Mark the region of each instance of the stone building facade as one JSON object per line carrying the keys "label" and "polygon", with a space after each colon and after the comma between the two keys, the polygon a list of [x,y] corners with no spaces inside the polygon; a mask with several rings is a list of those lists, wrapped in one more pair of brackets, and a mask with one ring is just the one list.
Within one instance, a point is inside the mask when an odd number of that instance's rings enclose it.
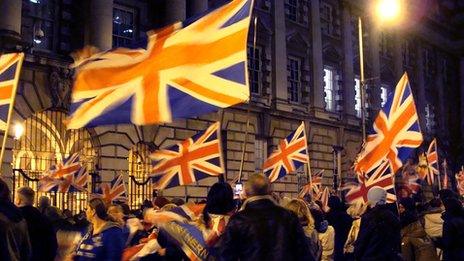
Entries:
{"label": "stone building facade", "polygon": [[[434,136],[438,138],[440,150],[456,167],[463,162],[462,156],[464,124],[459,121],[464,114],[464,57],[464,36],[458,32],[463,29],[462,6],[456,1],[435,1],[429,6],[425,6],[419,1],[412,1],[404,10],[421,16],[406,15],[414,24],[392,28],[384,28],[374,23],[368,11],[368,1],[328,0],[256,0],[249,37],[249,68],[251,95],[251,105],[241,105],[197,118],[177,120],[169,124],[150,126],[118,125],[83,129],[72,133],[64,129],[61,121],[69,107],[73,72],[69,68],[71,52],[89,44],[104,50],[114,47],[130,46],[143,41],[146,32],[173,22],[190,18],[218,5],[222,1],[204,0],[0,0],[0,10],[5,10],[0,17],[0,47],[4,51],[24,50],[26,55],[15,106],[15,122],[25,121],[26,134],[18,140],[8,138],[6,159],[2,166],[3,174],[12,173],[12,168],[21,168],[37,175],[62,156],[80,151],[91,171],[99,174],[103,182],[110,180],[117,174],[132,175],[139,182],[143,182],[149,173],[149,151],[170,145],[189,137],[216,121],[221,121],[223,146],[228,180],[234,180],[238,175],[247,119],[250,123],[246,146],[244,176],[260,170],[263,161],[281,139],[297,128],[301,121],[306,122],[312,171],[324,170],[324,183],[331,185],[336,162],[333,155],[334,147],[342,148],[339,173],[343,178],[347,175],[361,144],[359,81],[359,53],[357,20],[360,15],[364,23],[365,66],[367,75],[368,115],[371,120],[405,70],[408,73],[419,111],[421,127],[428,143]],[[164,196],[202,198],[216,178],[209,178],[190,186],[173,188],[161,192]],[[303,182],[306,170],[301,169],[298,175],[290,175],[274,184],[274,190],[294,196]]]}

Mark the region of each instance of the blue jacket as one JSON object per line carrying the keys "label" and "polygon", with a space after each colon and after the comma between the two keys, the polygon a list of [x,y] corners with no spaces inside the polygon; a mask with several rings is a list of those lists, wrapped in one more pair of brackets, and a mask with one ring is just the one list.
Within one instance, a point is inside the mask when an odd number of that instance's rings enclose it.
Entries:
{"label": "blue jacket", "polygon": [[74,260],[78,261],[91,260],[112,260],[121,260],[121,258],[125,243],[125,239],[122,231],[120,227],[113,223],[108,223],[102,230],[99,234],[93,235],[91,230],[84,236],[82,240],[77,249],[76,254]]}

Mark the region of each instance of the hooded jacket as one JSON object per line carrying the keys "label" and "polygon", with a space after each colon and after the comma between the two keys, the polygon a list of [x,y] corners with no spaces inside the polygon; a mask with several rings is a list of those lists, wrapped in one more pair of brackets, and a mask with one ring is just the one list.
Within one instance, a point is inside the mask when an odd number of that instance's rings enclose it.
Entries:
{"label": "hooded jacket", "polygon": [[0,259],[6,261],[10,261],[29,260],[31,256],[31,247],[29,239],[27,224],[19,209],[10,202],[4,202],[0,202]]}
{"label": "hooded jacket", "polygon": [[116,223],[108,222],[102,229],[98,234],[93,235],[91,228],[82,240],[78,246],[74,260],[76,261],[93,260],[100,260],[104,261],[115,260],[121,260],[123,248],[124,250],[125,240],[121,229]]}

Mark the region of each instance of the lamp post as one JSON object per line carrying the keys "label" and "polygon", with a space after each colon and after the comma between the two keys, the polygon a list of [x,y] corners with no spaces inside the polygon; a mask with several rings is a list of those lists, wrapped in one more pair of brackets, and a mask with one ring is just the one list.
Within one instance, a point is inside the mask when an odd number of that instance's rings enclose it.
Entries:
{"label": "lamp post", "polygon": [[[363,41],[363,30],[362,19],[360,15],[358,18],[358,30],[359,48],[360,70],[360,83],[361,113],[361,118],[363,143],[367,142],[366,141],[366,92],[366,81],[364,71],[364,64]],[[401,8],[399,0],[378,0],[375,4],[375,9],[376,17],[382,22],[390,22],[394,20],[396,21],[400,14]]]}

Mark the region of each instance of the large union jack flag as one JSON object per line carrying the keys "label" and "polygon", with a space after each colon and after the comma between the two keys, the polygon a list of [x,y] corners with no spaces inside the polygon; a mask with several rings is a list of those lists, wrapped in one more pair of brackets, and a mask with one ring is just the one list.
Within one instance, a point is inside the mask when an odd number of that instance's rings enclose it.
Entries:
{"label": "large union jack flag", "polygon": [[79,154],[75,153],[63,161],[58,163],[49,170],[45,172],[43,176],[39,182],[39,190],[45,192],[50,192],[50,191],[66,193],[67,192],[80,191],[84,190],[88,180],[89,175],[85,167],[82,166],[79,160]]}
{"label": "large union jack flag", "polygon": [[123,174],[119,174],[118,176],[114,177],[112,181],[109,183],[102,183],[97,190],[95,196],[101,198],[106,202],[110,203],[116,200],[121,201],[126,201],[127,199],[126,189]]}
{"label": "large union jack flag", "polygon": [[361,201],[365,203],[368,201],[367,198],[368,191],[372,188],[376,187],[380,187],[387,191],[387,202],[392,202],[396,201],[396,195],[394,189],[394,181],[390,165],[388,161],[385,160],[380,163],[378,167],[371,172],[370,175],[358,175],[358,185],[351,187],[345,196],[346,202],[351,203],[357,201]]}
{"label": "large union jack flag", "polygon": [[22,64],[24,57],[24,53],[10,53],[6,54],[0,55],[0,130],[6,130],[9,111],[10,105],[14,104],[14,100]]}
{"label": "large union jack flag", "polygon": [[201,179],[213,176],[218,176],[224,173],[223,160],[219,131],[220,131],[220,123],[216,122],[207,129],[184,141],[171,147],[154,152],[150,156],[153,160],[153,165],[151,177],[154,182],[157,189],[162,189],[189,184]]}
{"label": "large union jack flag", "polygon": [[316,199],[320,193],[322,193],[321,187],[322,183],[322,177],[325,170],[323,169],[316,173],[317,174],[312,175],[311,181],[304,185],[298,195],[299,198],[303,198],[304,196],[312,193],[315,197]]}
{"label": "large union jack flag", "polygon": [[387,100],[374,122],[373,127],[374,133],[369,135],[355,164],[355,169],[357,173],[369,173],[381,163],[385,159],[387,159],[394,174],[401,167],[403,163],[410,155],[413,149],[418,147],[422,143],[423,139],[420,129],[417,112],[406,72],[397,84],[395,91]]}
{"label": "large union jack flag", "polygon": [[298,128],[283,140],[281,140],[277,148],[268,158],[263,165],[263,171],[266,176],[268,176],[270,181],[273,182],[283,177],[289,173],[297,170],[299,167],[308,162],[307,142],[304,121]]}
{"label": "large union jack flag", "polygon": [[122,49],[96,54],[86,59],[76,61],[77,75],[73,88],[71,114],[67,122],[68,128],[120,123],[133,123],[139,125],[144,125],[170,121],[175,118],[184,118],[196,116],[215,111],[219,108],[227,107],[249,100],[246,60],[247,39],[252,4],[252,0],[233,0],[233,1],[213,11],[190,24],[176,23],[158,32],[149,35],[147,49]]}

